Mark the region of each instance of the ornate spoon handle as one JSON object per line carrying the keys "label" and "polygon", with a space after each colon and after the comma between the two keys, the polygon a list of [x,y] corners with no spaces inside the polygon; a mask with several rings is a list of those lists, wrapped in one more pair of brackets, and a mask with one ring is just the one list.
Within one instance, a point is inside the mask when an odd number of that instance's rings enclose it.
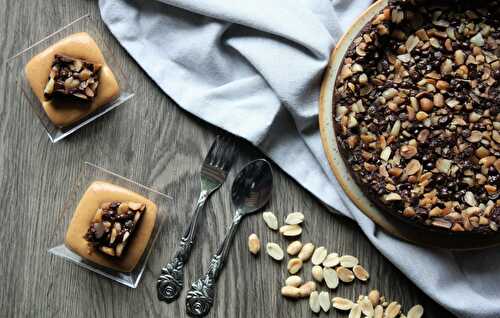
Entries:
{"label": "ornate spoon handle", "polygon": [[188,259],[194,242],[198,224],[198,220],[200,213],[203,209],[209,194],[208,191],[202,191],[199,198],[192,218],[181,240],[177,251],[172,261],[162,268],[160,277],[157,282],[157,292],[159,300],[169,303],[177,299],[184,286],[184,266]]}
{"label": "ornate spoon handle", "polygon": [[199,317],[207,315],[211,308],[214,302],[216,282],[223,267],[234,238],[236,232],[243,215],[238,210],[234,216],[229,232],[226,236],[222,244],[210,261],[209,268],[206,274],[192,284],[191,288],[186,297],[186,310],[189,315]]}

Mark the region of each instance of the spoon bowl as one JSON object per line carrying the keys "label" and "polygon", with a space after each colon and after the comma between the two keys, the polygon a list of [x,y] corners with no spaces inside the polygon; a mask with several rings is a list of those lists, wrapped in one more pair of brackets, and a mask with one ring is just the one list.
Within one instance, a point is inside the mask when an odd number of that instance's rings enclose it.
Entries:
{"label": "spoon bowl", "polygon": [[272,172],[270,164],[265,159],[258,159],[247,164],[239,173],[233,183],[231,191],[232,195],[232,201],[237,211],[244,215],[253,213],[264,207],[270,199],[273,182]]}

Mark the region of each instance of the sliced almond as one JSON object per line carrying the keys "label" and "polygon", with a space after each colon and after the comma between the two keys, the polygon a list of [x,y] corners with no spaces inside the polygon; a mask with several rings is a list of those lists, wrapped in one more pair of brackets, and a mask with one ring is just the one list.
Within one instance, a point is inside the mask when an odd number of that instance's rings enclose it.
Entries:
{"label": "sliced almond", "polygon": [[288,286],[299,287],[303,282],[302,278],[300,276],[296,275],[291,275],[293,276],[289,276],[285,281],[285,285]]}
{"label": "sliced almond", "polygon": [[288,263],[287,268],[290,274],[295,274],[301,270],[303,263],[301,259],[297,258],[291,258]]}
{"label": "sliced almond", "polygon": [[310,243],[305,243],[307,244],[304,244],[301,250],[298,255],[299,258],[304,262],[309,260],[313,254],[315,248],[314,244]]}
{"label": "sliced almond", "polygon": [[321,266],[317,265],[316,265],[312,267],[311,272],[313,278],[318,282],[322,282],[324,278],[323,273],[323,269]]}
{"label": "sliced almond", "polygon": [[353,272],[356,278],[362,281],[366,281],[368,280],[370,276],[368,272],[365,268],[360,265],[357,265],[353,267]]}
{"label": "sliced almond", "polygon": [[351,309],[354,304],[351,300],[345,298],[339,297],[334,297],[332,300],[332,306],[337,309],[346,311]]}
{"label": "sliced almond", "polygon": [[349,283],[353,281],[355,277],[352,271],[346,267],[340,266],[336,269],[336,272],[338,277],[342,282]]}
{"label": "sliced almond", "polygon": [[288,214],[285,220],[285,223],[291,225],[296,225],[302,223],[304,220],[304,215],[300,212],[295,212]]}
{"label": "sliced almond", "polygon": [[327,255],[327,251],[325,247],[321,246],[315,249],[311,259],[313,264],[316,265],[320,265],[325,259]]}
{"label": "sliced almond", "polygon": [[290,243],[287,248],[287,253],[290,255],[296,255],[301,251],[302,247],[302,243],[299,241],[294,241]]}
{"label": "sliced almond", "polygon": [[312,291],[309,297],[309,303],[311,310],[315,313],[319,313],[321,309],[319,299],[319,293],[316,291]]}
{"label": "sliced almond", "polygon": [[284,253],[280,246],[278,244],[270,242],[271,243],[267,243],[266,247],[266,251],[269,256],[278,261],[280,261],[283,259],[284,255]]}
{"label": "sliced almond", "polygon": [[323,271],[323,278],[328,288],[333,289],[337,288],[339,283],[339,279],[336,271],[332,268],[324,268]]}
{"label": "sliced almond", "polygon": [[360,305],[358,304],[353,304],[353,305],[349,313],[349,314],[348,318],[361,318],[361,314],[362,314]]}
{"label": "sliced almond", "polygon": [[261,248],[260,240],[259,240],[258,236],[254,233],[252,233],[248,238],[248,246],[249,250],[252,254],[257,255],[259,252]]}
{"label": "sliced almond", "polygon": [[420,318],[423,316],[424,312],[424,308],[420,305],[415,305],[408,311],[407,318]]}
{"label": "sliced almond", "polygon": [[298,225],[285,225],[281,227],[280,226],[279,232],[283,235],[288,237],[292,237],[300,235],[302,232],[302,228]]}
{"label": "sliced almond", "polygon": [[328,254],[323,262],[323,266],[326,267],[333,267],[337,266],[340,262],[340,259],[338,254],[336,253],[331,253],[329,254]]}
{"label": "sliced almond", "polygon": [[340,257],[340,265],[344,267],[351,268],[357,265],[358,265],[359,261],[356,257],[349,255],[344,255]]}
{"label": "sliced almond", "polygon": [[324,291],[323,291],[319,293],[319,303],[321,308],[324,312],[328,312],[331,307],[330,296],[328,292]]}
{"label": "sliced almond", "polygon": [[391,302],[387,307],[385,310],[384,314],[384,318],[394,318],[398,316],[400,314],[401,310],[401,306],[399,303],[395,302]]}
{"label": "sliced almond", "polygon": [[274,213],[267,211],[268,212],[263,212],[262,216],[263,216],[264,221],[269,228],[273,230],[278,230],[278,221]]}

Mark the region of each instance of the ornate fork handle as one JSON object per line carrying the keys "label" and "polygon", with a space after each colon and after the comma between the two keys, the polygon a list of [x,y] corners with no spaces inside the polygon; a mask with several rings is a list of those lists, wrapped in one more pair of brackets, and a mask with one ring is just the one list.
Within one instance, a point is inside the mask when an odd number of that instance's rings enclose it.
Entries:
{"label": "ornate fork handle", "polygon": [[224,265],[235,235],[237,229],[243,215],[236,211],[229,232],[226,236],[222,244],[210,261],[209,268],[206,274],[192,284],[191,288],[186,297],[186,309],[188,314],[192,316],[204,316],[208,314],[214,302],[216,283],[222,269]]}
{"label": "ornate fork handle", "polygon": [[192,218],[181,240],[177,251],[172,261],[162,268],[160,277],[157,282],[158,299],[169,303],[177,299],[184,286],[184,267],[190,255],[198,225],[198,218],[206,202],[209,195],[209,191],[202,191],[199,198]]}

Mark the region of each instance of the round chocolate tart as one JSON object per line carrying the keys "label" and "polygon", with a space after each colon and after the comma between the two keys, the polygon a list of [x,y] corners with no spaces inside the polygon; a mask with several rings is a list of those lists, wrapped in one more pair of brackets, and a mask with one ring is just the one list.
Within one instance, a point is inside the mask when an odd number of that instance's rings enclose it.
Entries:
{"label": "round chocolate tart", "polygon": [[[337,66],[332,96],[331,121],[320,120],[323,141],[331,166],[333,161],[326,138],[336,138],[339,152],[352,178],[364,194],[378,209],[396,217],[404,224],[450,235],[476,237],[497,235],[500,224],[500,89],[498,83],[500,79],[500,13],[498,1],[416,1],[390,1],[387,6],[378,4],[378,10],[355,35],[346,35],[353,38]],[[322,105],[326,96],[325,81],[322,88]],[[334,130],[333,134],[325,132],[330,129]]]}

